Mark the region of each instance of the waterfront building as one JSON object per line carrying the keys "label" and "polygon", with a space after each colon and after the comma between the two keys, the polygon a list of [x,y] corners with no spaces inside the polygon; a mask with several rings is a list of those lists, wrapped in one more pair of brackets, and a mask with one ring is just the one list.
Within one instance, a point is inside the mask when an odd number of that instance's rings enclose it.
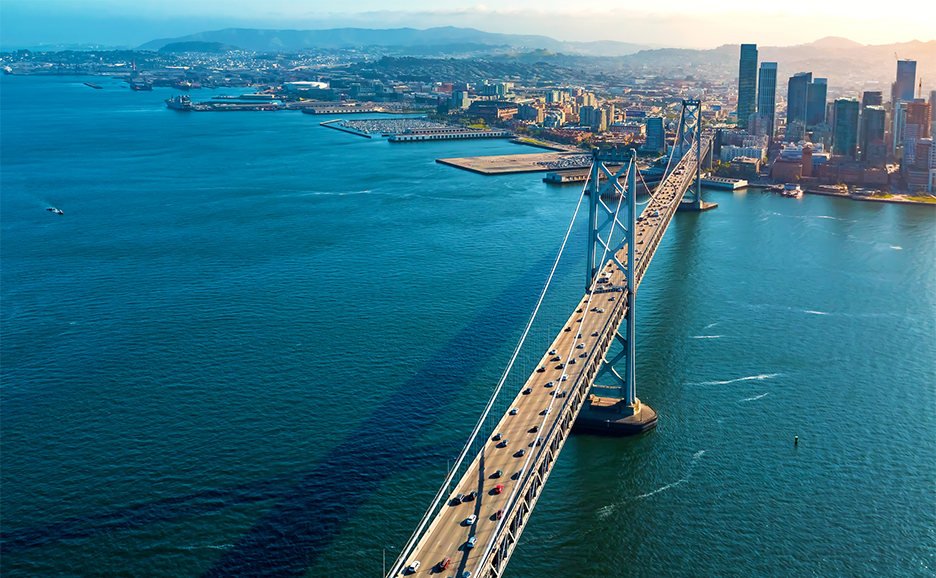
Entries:
{"label": "waterfront building", "polygon": [[832,150],[834,154],[846,156],[856,159],[857,155],[859,120],[859,108],[860,104],[857,99],[836,99],[835,104],[835,109],[833,129],[833,143]]}
{"label": "waterfront building", "polygon": [[886,159],[885,129],[886,125],[886,109],[878,105],[870,105],[862,107],[861,118],[860,147],[861,162],[868,164],[882,164]]}
{"label": "waterfront building", "polygon": [[758,79],[757,113],[767,120],[764,132],[770,141],[773,139],[775,123],[776,93],[777,67],[777,62],[765,62],[761,64]]}
{"label": "waterfront building", "polygon": [[750,147],[743,147],[731,145],[726,146],[721,146],[720,159],[723,162],[731,162],[734,158],[739,157],[762,159],[766,156],[766,149],[763,147],[754,146]]}
{"label": "waterfront building", "polygon": [[826,122],[827,78],[815,78],[807,87],[807,101],[806,120],[807,128],[813,128]]}
{"label": "waterfront building", "polygon": [[512,119],[519,111],[519,106],[515,103],[503,101],[473,101],[469,108],[469,114],[480,117],[490,122],[493,122]]}
{"label": "waterfront building", "polygon": [[757,79],[757,67],[758,53],[756,44],[742,44],[740,55],[737,114],[738,124],[746,127],[749,119],[756,111]]}
{"label": "waterfront building", "polygon": [[914,99],[916,75],[916,61],[910,60],[897,60],[897,69],[896,80],[893,86],[892,103],[898,100],[905,101],[910,101]]}
{"label": "waterfront building", "polygon": [[666,152],[666,147],[664,127],[662,117],[649,117],[646,123],[646,141],[644,147],[648,150]]}

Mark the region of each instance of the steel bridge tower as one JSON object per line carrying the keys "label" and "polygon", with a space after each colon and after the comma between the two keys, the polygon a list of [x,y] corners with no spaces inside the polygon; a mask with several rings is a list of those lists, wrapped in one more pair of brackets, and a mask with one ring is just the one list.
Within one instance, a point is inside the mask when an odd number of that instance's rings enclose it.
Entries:
{"label": "steel bridge tower", "polygon": [[701,203],[701,106],[701,101],[692,99],[682,101],[682,109],[679,126],[677,133],[677,141],[673,146],[678,149],[679,158],[683,158],[695,146],[696,156],[700,161],[696,163],[696,178],[694,190],[683,199],[696,204]]}
{"label": "steel bridge tower", "polygon": [[[612,422],[628,416],[649,418],[652,412],[652,424],[656,423],[656,414],[648,407],[642,405],[636,394],[635,373],[635,297],[637,286],[635,271],[637,264],[635,255],[637,218],[636,195],[637,191],[636,180],[637,174],[636,151],[619,151],[614,149],[603,154],[594,148],[589,189],[589,205],[586,277],[586,291],[601,295],[609,293],[626,299],[625,322],[615,331],[614,336],[623,349],[611,359],[604,358],[595,379],[609,375],[616,384],[612,386],[596,385],[592,386],[606,390],[614,390],[615,398],[592,395],[578,422],[585,422],[596,418],[598,409],[615,411]],[[624,272],[625,286],[613,286],[606,272],[606,265]],[[622,249],[626,249],[626,258],[623,263],[617,256]],[[623,362],[623,376],[615,369]],[[602,198],[619,200],[608,205]],[[623,178],[625,186],[618,181]],[[601,178],[608,179],[602,184]]]}

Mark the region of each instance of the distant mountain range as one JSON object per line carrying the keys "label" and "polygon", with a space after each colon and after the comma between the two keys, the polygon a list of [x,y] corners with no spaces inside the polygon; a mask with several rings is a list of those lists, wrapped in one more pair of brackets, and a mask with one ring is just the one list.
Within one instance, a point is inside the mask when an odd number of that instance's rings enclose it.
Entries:
{"label": "distant mountain range", "polygon": [[576,42],[559,41],[545,36],[490,33],[468,28],[438,27],[422,30],[409,28],[391,29],[371,29],[349,28],[322,30],[295,30],[231,29],[208,31],[177,38],[153,40],[140,46],[141,50],[159,50],[170,44],[198,42],[218,43],[251,51],[288,52],[312,49],[329,49],[377,46],[384,47],[399,47],[410,53],[421,52],[414,47],[432,47],[429,53],[461,52],[497,48],[511,48],[533,50],[540,49],[574,55],[607,56],[622,56],[650,48],[649,46],[614,41]]}

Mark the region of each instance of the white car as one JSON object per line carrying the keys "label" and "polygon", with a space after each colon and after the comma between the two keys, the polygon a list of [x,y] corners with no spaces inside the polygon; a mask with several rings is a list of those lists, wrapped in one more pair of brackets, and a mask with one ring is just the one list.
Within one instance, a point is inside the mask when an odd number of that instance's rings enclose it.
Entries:
{"label": "white car", "polygon": [[477,519],[477,515],[472,514],[465,520],[465,524],[470,526],[471,525],[475,523]]}
{"label": "white car", "polygon": [[561,378],[561,381],[564,381],[568,380],[568,375],[564,374],[563,374]]}
{"label": "white car", "polygon": [[549,351],[550,356],[551,355],[555,355],[557,354],[557,350],[555,349],[553,349]]}
{"label": "white car", "polygon": [[407,572],[411,573],[415,573],[418,569],[420,566],[420,560],[419,562],[418,560],[413,562],[408,566],[407,571]]}
{"label": "white car", "polygon": [[512,415],[517,415],[519,411],[518,408],[514,408],[510,410],[509,414]]}

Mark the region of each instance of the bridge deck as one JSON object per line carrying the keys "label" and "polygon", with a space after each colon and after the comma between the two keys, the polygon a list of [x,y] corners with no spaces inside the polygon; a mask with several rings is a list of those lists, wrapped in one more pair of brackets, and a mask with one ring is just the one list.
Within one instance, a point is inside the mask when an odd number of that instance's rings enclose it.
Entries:
{"label": "bridge deck", "polygon": [[[600,363],[627,309],[624,272],[609,261],[604,271],[611,273],[608,283],[600,284],[592,297],[584,296],[512,403],[518,414],[505,413],[494,430],[509,442],[505,448],[501,442],[489,439],[457,484],[406,560],[401,573],[414,561],[420,561],[420,568],[411,576],[431,576],[439,573],[438,564],[446,558],[452,559],[443,576],[462,576],[466,569],[474,574],[490,542],[506,546],[502,536],[497,535],[499,510],[505,510],[500,534],[511,531],[515,543],[532,503],[518,516],[514,510],[525,495],[528,502],[536,500],[537,488],[527,489],[533,478],[530,473],[538,474],[538,487],[544,483],[554,456],[561,447],[594,377],[595,369]],[[695,175],[694,152],[690,152],[676,166],[644,210],[636,232],[637,281],[638,285],[682,197]],[[478,493],[476,500],[454,505],[451,498],[474,491]],[[626,264],[626,248],[617,254],[618,261]],[[503,564],[512,549],[512,545],[499,556]],[[469,526],[465,520],[472,514],[477,516],[477,522]],[[477,537],[475,548],[465,546],[471,537]],[[553,395],[560,390],[567,394],[559,399]],[[498,574],[494,571],[481,571],[482,576]],[[527,461],[528,467],[524,476],[519,472]],[[493,477],[498,469],[503,472],[502,477]],[[525,457],[518,454],[520,449],[527,450]],[[495,489],[497,485],[504,486],[500,494]],[[536,446],[537,438],[542,438],[542,445]],[[530,394],[521,392],[531,387]],[[544,459],[547,449],[550,456]]]}

